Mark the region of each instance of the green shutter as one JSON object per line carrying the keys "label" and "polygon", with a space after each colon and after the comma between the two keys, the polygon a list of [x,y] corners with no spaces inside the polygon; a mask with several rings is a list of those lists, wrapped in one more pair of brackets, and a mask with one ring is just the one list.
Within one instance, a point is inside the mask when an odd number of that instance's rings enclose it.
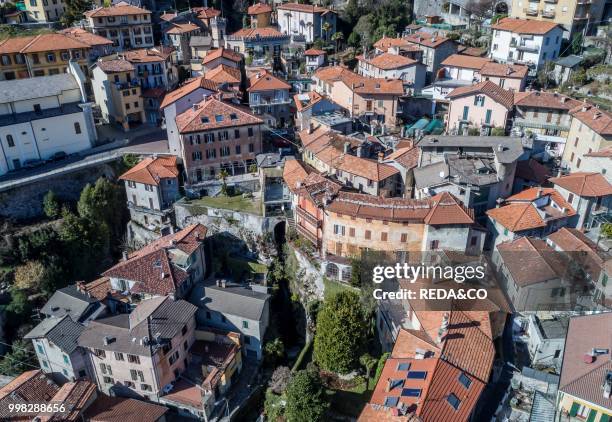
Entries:
{"label": "green shutter", "polygon": [[578,410],[581,404],[574,402],[571,407],[570,411],[570,415],[571,417],[575,417],[577,414]]}
{"label": "green shutter", "polygon": [[592,409],[591,409],[587,419],[587,422],[594,422],[595,418],[597,414],[597,411]]}
{"label": "green shutter", "polygon": [[598,422],[609,422],[610,420],[610,415],[606,414],[602,414],[601,418],[600,416],[600,421]]}

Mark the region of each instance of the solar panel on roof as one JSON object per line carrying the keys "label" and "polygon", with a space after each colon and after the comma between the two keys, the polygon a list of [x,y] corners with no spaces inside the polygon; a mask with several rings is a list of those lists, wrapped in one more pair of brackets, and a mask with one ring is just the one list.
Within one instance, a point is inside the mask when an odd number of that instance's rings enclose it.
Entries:
{"label": "solar panel on roof", "polygon": [[426,379],[427,375],[427,371],[409,371],[407,374],[407,378],[410,379]]}
{"label": "solar panel on roof", "polygon": [[408,388],[404,388],[402,391],[401,396],[404,397],[420,397],[422,390],[423,389]]}
{"label": "solar panel on roof", "polygon": [[397,367],[397,370],[400,371],[408,371],[410,368],[410,363],[399,363]]}
{"label": "solar panel on roof", "polygon": [[396,407],[399,401],[399,398],[397,397],[386,397],[385,399],[384,406],[389,407]]}

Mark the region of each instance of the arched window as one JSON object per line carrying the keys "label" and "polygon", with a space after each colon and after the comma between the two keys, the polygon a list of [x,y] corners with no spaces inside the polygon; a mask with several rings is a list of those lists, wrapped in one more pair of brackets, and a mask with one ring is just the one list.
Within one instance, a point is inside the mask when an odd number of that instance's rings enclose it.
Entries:
{"label": "arched window", "polygon": [[337,265],[333,263],[328,263],[326,267],[326,273],[327,277],[334,279],[338,279],[339,277],[339,269]]}
{"label": "arched window", "polygon": [[75,122],[74,125],[75,132],[76,134],[80,134],[81,133],[81,129],[80,124],[79,122]]}
{"label": "arched window", "polygon": [[13,136],[9,134],[6,139],[7,139],[8,147],[14,147],[15,145],[14,141]]}

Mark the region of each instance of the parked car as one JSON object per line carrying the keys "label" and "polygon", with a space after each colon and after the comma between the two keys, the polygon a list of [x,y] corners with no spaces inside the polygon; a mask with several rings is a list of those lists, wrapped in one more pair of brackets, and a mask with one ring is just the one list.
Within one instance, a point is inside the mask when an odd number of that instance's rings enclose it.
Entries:
{"label": "parked car", "polygon": [[59,151],[55,153],[50,157],[49,161],[59,161],[64,159],[68,157],[68,155],[66,152],[62,151]]}
{"label": "parked car", "polygon": [[23,164],[23,168],[35,168],[40,166],[44,164],[44,161],[39,159],[29,159],[31,160],[26,160]]}

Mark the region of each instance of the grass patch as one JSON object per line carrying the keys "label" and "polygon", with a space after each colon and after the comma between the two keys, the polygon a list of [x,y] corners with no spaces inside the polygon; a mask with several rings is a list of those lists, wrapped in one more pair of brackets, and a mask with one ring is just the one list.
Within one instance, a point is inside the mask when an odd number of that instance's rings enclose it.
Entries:
{"label": "grass patch", "polygon": [[229,256],[228,259],[228,263],[231,269],[232,273],[237,279],[252,278],[254,275],[259,273],[263,274],[267,273],[267,266],[263,264],[259,263],[255,261],[250,261],[242,258]]}
{"label": "grass patch", "polygon": [[252,198],[243,198],[242,195],[237,195],[233,196],[203,197],[199,199],[194,199],[190,201],[190,205],[199,207],[208,208],[206,207],[224,209],[249,213],[258,215],[262,215],[261,203],[258,199]]}
{"label": "grass patch", "polygon": [[323,278],[324,286],[324,296],[327,297],[331,296],[342,291],[355,291],[352,287],[343,283],[333,280],[328,279],[325,277]]}
{"label": "grass patch", "polygon": [[331,405],[333,411],[352,418],[357,418],[360,414],[362,410],[369,400],[371,396],[372,391],[368,389],[368,382],[362,377],[358,377],[357,382],[344,388],[326,389]]}

